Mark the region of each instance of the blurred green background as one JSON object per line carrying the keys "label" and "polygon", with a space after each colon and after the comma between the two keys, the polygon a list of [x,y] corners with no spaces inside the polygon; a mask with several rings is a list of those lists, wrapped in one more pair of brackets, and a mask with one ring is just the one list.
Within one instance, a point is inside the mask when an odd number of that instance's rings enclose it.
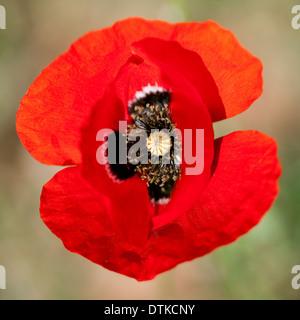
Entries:
{"label": "blurred green background", "polygon": [[[293,30],[291,26],[291,9],[298,1],[276,0],[246,0],[242,1],[226,0],[180,0],[176,1],[158,0],[147,1],[135,0],[63,0],[42,1],[32,0],[0,0],[0,4],[7,8],[7,30],[0,30],[0,265],[5,266],[7,274],[7,290],[0,290],[0,299],[300,299],[300,290],[293,290],[291,286],[291,268],[300,263],[300,169],[299,148],[300,126],[299,122],[300,80],[300,30]],[[256,129],[275,137],[279,146],[279,154],[283,167],[283,174],[280,182],[281,192],[275,204],[259,225],[233,244],[218,249],[209,255],[181,265],[149,282],[142,283],[109,271],[65,249],[60,241],[48,230],[39,217],[39,198],[42,187],[60,168],[47,167],[34,160],[22,146],[15,132],[15,117],[20,100],[37,75],[55,58],[69,47],[72,42],[88,31],[111,25],[117,20],[130,16],[140,16],[152,19],[163,19],[171,22],[215,20],[225,27],[232,30],[243,45],[262,60],[264,67],[264,94],[249,110],[238,116],[215,125],[216,137],[236,130],[247,129]]]}

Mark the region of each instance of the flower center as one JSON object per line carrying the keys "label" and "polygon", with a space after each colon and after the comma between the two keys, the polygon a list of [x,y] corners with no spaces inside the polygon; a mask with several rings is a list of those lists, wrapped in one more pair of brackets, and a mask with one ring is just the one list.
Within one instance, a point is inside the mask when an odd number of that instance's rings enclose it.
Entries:
{"label": "flower center", "polygon": [[[139,98],[129,104],[129,112],[134,124],[128,125],[127,132],[119,135],[126,136],[127,156],[127,164],[118,164],[110,165],[111,173],[116,176],[119,180],[124,180],[136,174],[147,183],[150,200],[154,204],[167,204],[177,181],[180,177],[181,142],[177,138],[175,125],[172,120],[169,107],[170,97],[170,93],[162,88],[156,88],[147,86],[145,92],[139,92],[135,95]],[[138,139],[131,139],[132,135],[138,136]],[[140,145],[137,150],[136,144]]]}
{"label": "flower center", "polygon": [[155,132],[150,134],[150,135],[147,140],[147,146],[150,153],[156,156],[160,156],[164,155],[171,150],[171,139],[167,132]]}

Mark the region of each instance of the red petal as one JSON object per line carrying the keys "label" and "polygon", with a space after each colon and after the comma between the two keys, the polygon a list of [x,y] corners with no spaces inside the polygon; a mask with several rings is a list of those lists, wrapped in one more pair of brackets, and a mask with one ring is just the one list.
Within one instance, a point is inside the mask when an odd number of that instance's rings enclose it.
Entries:
{"label": "red petal", "polygon": [[129,44],[147,37],[153,37],[163,39],[170,39],[173,33],[174,25],[164,21],[156,20],[147,20],[143,18],[135,17],[126,19],[116,22],[113,27],[114,31],[118,34],[119,39],[121,39],[128,44]]}
{"label": "red petal", "polygon": [[105,202],[101,194],[96,192],[86,183],[80,177],[78,168],[72,167],[63,170],[57,173],[44,187],[42,192],[40,209],[41,217],[50,230],[63,240],[66,247],[75,252],[90,251],[94,246],[95,242],[113,234],[112,230],[112,226],[106,214]]}
{"label": "red petal", "polygon": [[[108,269],[133,277],[137,277],[143,270],[143,266],[139,253],[144,251],[144,237],[148,238],[149,230],[145,230],[142,224],[135,223],[136,230],[130,228],[130,221],[124,221],[123,230],[134,233],[135,243],[129,243],[123,239],[119,229],[115,229],[107,213],[111,208],[107,205],[105,197],[93,188],[81,177],[80,172],[75,166],[71,168],[67,168],[59,172],[44,186],[41,198],[41,202],[40,211],[42,220],[54,234],[61,239],[67,249],[73,252],[77,253],[98,264]],[[124,215],[130,213],[130,198],[128,202],[119,203],[124,206]],[[141,221],[139,216],[140,212],[134,212],[136,221]],[[135,198],[137,202],[140,200]]]}
{"label": "red petal", "polygon": [[118,67],[123,64],[126,60],[118,46],[123,44],[114,42],[115,35],[111,28],[89,33],[74,43],[68,51],[59,57],[46,68],[30,87],[28,92],[22,100],[17,116],[17,131],[22,142],[31,154],[39,161],[47,164],[64,165],[81,162],[81,155],[78,147],[81,139],[80,129],[90,116],[92,109],[97,101],[102,95],[107,85],[113,78],[118,71]]}
{"label": "red petal", "polygon": [[[136,182],[134,178],[128,180],[123,188],[129,187],[132,191],[133,195],[131,199],[122,198],[122,195],[109,199],[100,192],[90,186],[81,176],[80,169],[76,167],[67,168],[59,172],[44,186],[41,198],[41,205],[40,209],[42,219],[47,225],[57,236],[63,240],[66,247],[72,251],[78,252],[92,260],[91,256],[96,256],[100,260],[102,252],[99,252],[100,258],[94,247],[98,245],[97,241],[101,238],[110,236],[115,238],[118,234],[118,239],[123,241],[123,246],[131,245],[135,248],[143,246],[148,239],[150,231],[150,219],[146,214],[149,210],[141,192],[140,179]],[[110,211],[115,211],[122,206],[122,215],[118,216],[119,220],[117,225],[110,218]],[[132,207],[134,203],[141,210],[133,210]],[[134,197],[134,194],[139,191],[139,197]],[[115,250],[112,248],[106,248],[106,251]],[[147,189],[145,194],[147,197]],[[89,250],[87,254],[85,250]]]}
{"label": "red petal", "polygon": [[[180,81],[187,80],[198,92],[203,102],[210,112],[214,107],[219,106],[219,113],[222,109],[225,118],[225,113],[223,104],[219,94],[218,89],[214,80],[204,64],[200,56],[194,52],[183,48],[178,42],[172,41],[168,41],[152,38],[147,38],[134,43],[133,44],[133,53],[145,59],[149,60],[156,65],[164,69],[164,73],[166,78],[166,82],[170,82],[170,80],[174,78],[175,71],[179,82]],[[186,102],[187,108],[190,108]]]}
{"label": "red petal", "polygon": [[213,121],[217,121],[234,116],[246,110],[262,93],[262,65],[259,59],[254,56],[244,48],[240,44],[232,32],[223,28],[213,21],[209,21],[202,23],[182,23],[175,25],[173,34],[171,39],[176,40],[184,47],[199,54],[217,84],[225,109],[225,116],[224,109],[220,104],[210,105],[210,111]]}

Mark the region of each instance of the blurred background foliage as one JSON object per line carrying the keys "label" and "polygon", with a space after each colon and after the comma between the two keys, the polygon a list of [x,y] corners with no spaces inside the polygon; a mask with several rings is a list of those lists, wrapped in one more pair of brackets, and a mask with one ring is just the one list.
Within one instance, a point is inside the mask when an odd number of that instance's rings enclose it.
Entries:
{"label": "blurred background foliage", "polygon": [[[6,267],[7,277],[7,290],[0,290],[0,299],[300,299],[300,292],[291,288],[292,266],[300,263],[300,213],[299,104],[300,32],[291,28],[291,8],[298,2],[282,0],[246,0],[242,1],[228,0],[154,0],[150,1],[132,0],[85,0],[41,0],[1,0],[0,4],[7,8],[7,30],[0,30],[0,264]],[[238,116],[215,125],[216,137],[236,130],[256,129],[274,137],[278,142],[279,154],[283,167],[283,174],[280,181],[281,192],[275,204],[257,227],[234,243],[218,249],[209,255],[181,265],[149,282],[142,283],[106,270],[77,255],[66,251],[58,238],[52,235],[39,217],[39,198],[42,186],[60,169],[41,165],[28,154],[21,144],[15,132],[15,117],[20,100],[41,70],[68,47],[75,40],[88,31],[111,25],[117,20],[130,16],[140,16],[152,19],[163,19],[171,22],[215,20],[225,27],[232,30],[243,45],[262,60],[264,67],[264,94],[249,110]]]}

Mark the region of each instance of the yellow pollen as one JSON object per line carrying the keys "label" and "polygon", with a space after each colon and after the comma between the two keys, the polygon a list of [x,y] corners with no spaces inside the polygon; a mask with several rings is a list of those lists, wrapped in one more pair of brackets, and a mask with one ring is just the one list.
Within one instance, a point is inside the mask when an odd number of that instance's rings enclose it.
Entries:
{"label": "yellow pollen", "polygon": [[171,139],[167,132],[163,132],[157,131],[152,133],[151,133],[147,140],[147,147],[149,151],[150,152],[156,156],[162,156],[166,154],[171,148]]}

